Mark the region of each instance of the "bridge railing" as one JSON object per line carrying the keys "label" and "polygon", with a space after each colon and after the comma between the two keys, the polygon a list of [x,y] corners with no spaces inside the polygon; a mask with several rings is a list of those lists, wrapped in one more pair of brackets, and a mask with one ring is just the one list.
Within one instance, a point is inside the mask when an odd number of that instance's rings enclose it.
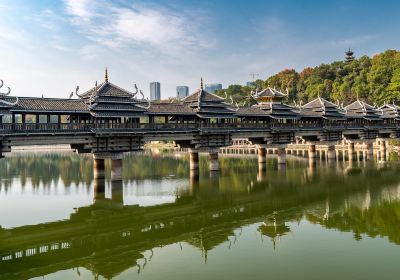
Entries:
{"label": "bridge railing", "polygon": [[199,125],[199,128],[216,129],[248,129],[265,128],[269,128],[272,126],[268,123],[203,123]]}
{"label": "bridge railing", "polygon": [[62,124],[54,123],[27,123],[19,124],[21,123],[15,124],[0,124],[0,130],[9,131],[33,132],[48,131],[88,131],[92,126],[92,124],[72,123],[66,123]]}
{"label": "bridge railing", "polygon": [[93,130],[112,130],[116,131],[133,130],[174,130],[213,129],[217,130],[230,129],[246,130],[257,129],[288,129],[292,130],[305,129],[322,129],[338,130],[351,129],[400,129],[399,125],[395,124],[354,124],[356,123],[334,124],[306,123],[299,122],[295,124],[293,123],[276,123],[272,122],[270,123],[104,123],[100,124],[92,123],[20,123],[4,123],[0,124],[0,132],[5,131],[8,133],[29,133],[74,131],[83,132],[90,132]]}

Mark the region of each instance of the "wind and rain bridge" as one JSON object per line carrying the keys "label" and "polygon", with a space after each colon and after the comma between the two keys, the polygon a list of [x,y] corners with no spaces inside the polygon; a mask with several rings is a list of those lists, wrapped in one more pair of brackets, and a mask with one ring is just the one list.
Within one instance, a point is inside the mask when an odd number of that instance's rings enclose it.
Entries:
{"label": "wind and rain bridge", "polygon": [[386,152],[387,139],[400,137],[399,107],[394,104],[386,104],[378,108],[358,99],[347,106],[331,102],[319,97],[302,106],[291,106],[283,102],[288,95],[270,87],[251,93],[257,104],[246,107],[239,107],[229,96],[221,97],[204,90],[202,81],[199,89],[182,100],[170,102],[150,102],[136,86],[134,91],[126,90],[109,82],[107,71],[104,81],[80,94],[78,86],[75,93],[78,98],[72,99],[73,93],[69,99],[51,98],[19,97],[11,96],[9,87],[4,93],[3,80],[0,84],[0,156],[17,146],[32,145],[53,145],[68,144],[79,153],[91,153],[94,157],[94,176],[100,178],[104,176],[104,159],[112,158],[113,177],[121,176],[122,156],[124,152],[141,150],[146,142],[155,141],[174,141],[177,146],[190,149],[190,170],[198,170],[199,152],[209,152],[209,164],[211,172],[219,169],[218,158],[218,148],[231,146],[235,139],[244,139],[257,146],[259,163],[265,162],[267,148],[272,147],[277,149],[278,163],[285,163],[287,145],[295,143],[308,146],[308,156],[313,159],[316,155],[316,146],[325,145],[328,159],[336,158],[335,145],[338,141],[344,141],[348,148],[349,158],[354,154],[354,147],[356,143],[365,145],[368,156],[372,156],[374,143],[378,143],[380,150]]}

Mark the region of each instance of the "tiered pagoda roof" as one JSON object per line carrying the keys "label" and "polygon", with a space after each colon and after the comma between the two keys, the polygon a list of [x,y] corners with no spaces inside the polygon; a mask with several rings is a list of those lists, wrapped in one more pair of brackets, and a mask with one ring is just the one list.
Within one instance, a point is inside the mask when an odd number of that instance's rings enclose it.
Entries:
{"label": "tiered pagoda roof", "polygon": [[232,105],[225,102],[225,99],[214,94],[208,92],[203,89],[203,83],[201,80],[201,85],[200,89],[188,96],[181,101],[194,111],[199,118],[231,118],[235,117],[236,113],[235,109]]}
{"label": "tiered pagoda roof", "polygon": [[298,119],[298,114],[293,107],[283,103],[283,99],[287,97],[287,94],[280,92],[275,89],[268,87],[260,92],[252,93],[252,96],[258,103],[250,107],[245,108],[245,107],[239,109],[238,115],[261,116],[268,116],[272,118],[281,119]]}
{"label": "tiered pagoda roof", "polygon": [[350,104],[345,107],[346,115],[347,118],[363,118],[367,120],[377,120],[381,119],[382,115],[383,114],[372,106],[358,99],[357,100]]}
{"label": "tiered pagoda roof", "polygon": [[399,119],[400,117],[400,106],[398,106],[394,104],[385,104],[378,109],[382,111],[382,117],[386,119]]}
{"label": "tiered pagoda roof", "polygon": [[304,117],[319,117],[330,120],[344,120],[345,118],[345,113],[339,106],[320,97],[318,97],[301,107],[301,116]]}
{"label": "tiered pagoda roof", "polygon": [[150,102],[145,100],[142,93],[142,99],[135,98],[137,91],[134,93],[121,88],[113,84],[108,81],[108,75],[106,69],[105,81],[99,85],[97,85],[89,90],[82,94],[77,94],[85,103],[88,106],[90,114],[95,117],[137,117],[142,116],[146,112],[150,105]]}

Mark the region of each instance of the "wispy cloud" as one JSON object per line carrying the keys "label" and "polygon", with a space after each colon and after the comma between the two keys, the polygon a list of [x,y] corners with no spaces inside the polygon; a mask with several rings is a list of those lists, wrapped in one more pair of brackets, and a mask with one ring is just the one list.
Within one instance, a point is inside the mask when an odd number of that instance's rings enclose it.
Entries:
{"label": "wispy cloud", "polygon": [[86,0],[81,1],[75,0],[64,0],[67,13],[71,18],[71,22],[89,39],[97,43],[110,48],[124,47],[128,45],[147,45],[156,49],[156,51],[175,54],[185,51],[189,51],[193,49],[206,47],[204,38],[198,27],[192,21],[189,15],[183,12],[177,13],[164,7],[150,7],[138,4],[127,6],[122,6],[99,0],[92,1]]}

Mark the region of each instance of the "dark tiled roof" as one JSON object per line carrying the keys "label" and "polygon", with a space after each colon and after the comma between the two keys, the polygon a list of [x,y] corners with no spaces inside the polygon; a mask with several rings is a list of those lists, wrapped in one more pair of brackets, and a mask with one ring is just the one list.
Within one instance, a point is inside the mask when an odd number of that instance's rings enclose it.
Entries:
{"label": "dark tiled roof", "polygon": [[182,102],[188,106],[201,118],[224,117],[224,118],[229,117],[234,117],[236,110],[231,104],[225,103],[225,99],[214,94],[208,92],[202,89],[198,90],[182,100]]}
{"label": "dark tiled roof", "polygon": [[[6,103],[15,103],[17,101],[17,97],[5,96],[0,96],[0,102],[0,109],[5,109],[13,107],[14,106]],[[3,102],[1,102],[1,101],[5,101]]]}
{"label": "dark tiled roof", "polygon": [[350,104],[345,107],[346,113],[346,117],[355,118],[363,118],[369,120],[377,120],[381,119],[382,113],[382,112],[377,110],[372,106],[362,101],[358,100],[357,100]]}
{"label": "dark tiled roof", "polygon": [[378,109],[381,110],[383,114],[382,117],[385,118],[399,118],[400,116],[400,107],[394,104],[385,104]]}
{"label": "dark tiled roof", "polygon": [[268,87],[260,92],[256,93],[255,97],[256,99],[264,97],[284,98],[287,97],[287,94],[285,94],[273,88]]}
{"label": "dark tiled roof", "polygon": [[20,97],[18,104],[11,108],[10,110],[15,112],[19,111],[24,112],[49,112],[72,113],[76,112],[81,113],[88,113],[88,109],[85,103],[80,100],[76,99],[67,99],[45,98],[24,97]]}
{"label": "dark tiled roof", "polygon": [[96,95],[106,97],[131,97],[133,93],[119,87],[111,83],[107,82],[103,82],[97,86],[97,88],[93,87],[81,95],[83,97],[90,97],[96,90]]}
{"label": "dark tiled roof", "polygon": [[268,117],[269,115],[263,110],[258,107],[252,106],[250,107],[240,107],[237,112],[237,115],[240,117],[252,116],[261,117]]}
{"label": "dark tiled roof", "polygon": [[123,89],[109,82],[105,82],[95,87],[94,87],[79,96],[86,104],[88,107],[91,115],[98,117],[123,116],[139,116],[140,114],[144,115],[147,110],[148,101],[144,100],[140,100],[136,99],[133,93]]}
{"label": "dark tiled roof", "polygon": [[174,102],[176,103],[152,103],[150,108],[149,109],[148,113],[151,114],[161,114],[180,115],[196,115],[195,111],[186,104],[180,102],[178,103]]}
{"label": "dark tiled roof", "polygon": [[283,119],[297,119],[298,117],[298,112],[296,112],[294,108],[286,104],[278,102],[272,102],[264,103],[265,102],[258,104],[252,106],[256,107],[262,110],[269,116],[272,118]]}
{"label": "dark tiled roof", "polygon": [[318,97],[301,107],[301,113],[302,117],[321,117],[326,119],[337,120],[345,119],[344,111],[337,105],[322,98]]}
{"label": "dark tiled roof", "polygon": [[193,102],[197,102],[199,98],[199,94],[201,95],[200,97],[200,101],[203,102],[209,101],[214,102],[223,102],[224,100],[225,99],[221,97],[211,93],[207,92],[204,90],[199,89],[190,95],[182,99],[182,102],[189,103]]}

